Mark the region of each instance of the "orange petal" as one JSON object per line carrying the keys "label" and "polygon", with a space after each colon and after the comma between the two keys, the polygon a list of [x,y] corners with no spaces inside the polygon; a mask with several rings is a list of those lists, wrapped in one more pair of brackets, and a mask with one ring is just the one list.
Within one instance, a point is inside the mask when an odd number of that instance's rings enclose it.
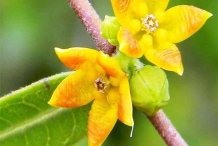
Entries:
{"label": "orange petal", "polygon": [[98,51],[94,50],[95,49],[83,48],[75,47],[73,48],[65,49],[55,48],[56,53],[61,61],[68,67],[72,69],[76,70],[82,65],[86,62],[96,62],[96,58],[97,58]]}
{"label": "orange petal", "polygon": [[189,37],[201,28],[208,18],[212,16],[212,14],[206,11],[193,6],[181,5],[182,6],[177,6],[173,7],[166,11],[166,16],[167,20],[166,23],[161,26],[163,28],[167,30],[171,33],[170,41],[174,43],[177,43],[182,41]]}
{"label": "orange petal", "polygon": [[73,73],[63,80],[58,86],[54,92],[49,102],[47,102],[51,105],[61,107],[68,107],[66,108],[73,107],[78,107],[86,104],[93,100],[96,95],[95,94],[97,91],[94,85],[94,79],[87,79],[87,72],[81,71],[82,70],[77,70],[77,71]]}
{"label": "orange petal", "polygon": [[145,55],[145,56],[149,61],[158,66],[166,70],[173,71],[181,75],[183,74],[183,67],[182,63],[181,56],[180,52],[176,46],[176,45],[173,44],[172,46],[168,48],[163,50],[159,50],[151,49],[146,50]]}
{"label": "orange petal", "polygon": [[133,123],[132,108],[132,103],[130,93],[130,91],[128,79],[127,77],[124,77],[120,84],[119,92],[120,96],[120,100],[118,104],[118,116],[119,120],[123,122],[125,124],[129,126],[133,126],[134,122]]}
{"label": "orange petal", "polygon": [[143,50],[140,47],[137,41],[128,29],[122,28],[121,28],[118,33],[119,50],[123,53],[127,55],[128,56],[136,58],[140,58],[143,54]]}
{"label": "orange petal", "polygon": [[109,56],[110,55],[105,54],[102,52],[100,52],[97,59],[98,64],[102,67],[107,74],[115,78],[118,78],[124,76],[125,74],[121,69],[118,61],[114,58]]}
{"label": "orange petal", "polygon": [[106,99],[107,98],[104,98],[100,100],[95,100],[93,103],[92,108],[89,114],[90,114],[88,121],[88,142],[89,146],[98,146],[102,144],[105,140],[113,128],[117,120],[117,105],[115,104],[109,104]]}

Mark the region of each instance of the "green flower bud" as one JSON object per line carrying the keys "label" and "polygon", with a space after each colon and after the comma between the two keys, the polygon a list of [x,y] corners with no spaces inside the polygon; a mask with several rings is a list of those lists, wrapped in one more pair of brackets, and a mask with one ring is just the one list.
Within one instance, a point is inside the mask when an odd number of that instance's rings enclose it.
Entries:
{"label": "green flower bud", "polygon": [[143,111],[146,115],[150,116],[154,114],[161,108],[165,105],[166,105],[170,98],[168,88],[168,81],[166,77],[165,73],[162,69],[148,65],[146,65],[140,70],[134,73],[130,79],[130,86],[132,101],[134,106]]}
{"label": "green flower bud", "polygon": [[118,45],[117,36],[117,34],[120,28],[120,25],[117,20],[116,17],[109,16],[105,16],[105,18],[103,22],[102,21],[101,32],[101,36],[105,38],[109,43],[115,46]]}
{"label": "green flower bud", "polygon": [[140,69],[144,66],[143,63],[141,63],[138,59],[130,57],[126,55],[118,50],[119,51],[115,52],[117,53],[112,56],[117,59],[119,63],[122,70],[129,76],[131,76],[134,71],[135,73],[135,70],[139,70]]}

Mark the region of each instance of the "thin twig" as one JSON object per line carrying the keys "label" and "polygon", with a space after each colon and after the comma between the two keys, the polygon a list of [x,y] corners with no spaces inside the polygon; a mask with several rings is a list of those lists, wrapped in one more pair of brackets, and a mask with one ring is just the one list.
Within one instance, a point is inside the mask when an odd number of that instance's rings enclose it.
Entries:
{"label": "thin twig", "polygon": [[164,110],[159,110],[156,114],[152,116],[148,116],[148,118],[154,126],[164,140],[168,146],[187,146],[187,144],[183,139],[175,128],[167,117],[163,111]]}
{"label": "thin twig", "polygon": [[[105,39],[101,37],[100,32],[101,21],[99,17],[95,11],[92,7],[88,0],[68,0],[69,3],[76,13],[88,32],[90,34],[94,41],[97,47],[105,53],[107,54],[111,54],[115,49],[115,47],[111,46]],[[164,140],[169,146],[187,146],[186,142],[185,142],[167,117],[162,110],[160,110],[153,116],[148,117],[151,122],[157,130]]]}
{"label": "thin twig", "polygon": [[105,39],[101,37],[100,33],[100,29],[102,21],[100,19],[98,15],[91,5],[88,0],[68,0],[68,1],[70,5],[74,10],[89,34],[90,34],[94,41],[98,49],[102,51],[106,54],[112,55],[111,54],[114,52],[115,48],[115,47],[109,44]]}

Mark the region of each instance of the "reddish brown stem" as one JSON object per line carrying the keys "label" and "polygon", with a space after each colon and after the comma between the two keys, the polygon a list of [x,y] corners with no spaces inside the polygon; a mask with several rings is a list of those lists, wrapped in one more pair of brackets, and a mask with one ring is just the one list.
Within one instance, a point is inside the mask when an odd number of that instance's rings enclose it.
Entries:
{"label": "reddish brown stem", "polygon": [[168,146],[187,146],[187,144],[180,135],[172,124],[163,111],[164,110],[160,110],[153,116],[148,116],[148,118],[154,126],[164,140]]}
{"label": "reddish brown stem", "polygon": [[98,15],[91,5],[88,0],[68,0],[68,1],[70,5],[74,10],[89,34],[90,34],[94,41],[98,49],[102,51],[106,54],[112,55],[111,54],[114,52],[115,48],[115,47],[109,44],[105,39],[101,37],[100,33],[100,29],[102,21],[100,19]]}

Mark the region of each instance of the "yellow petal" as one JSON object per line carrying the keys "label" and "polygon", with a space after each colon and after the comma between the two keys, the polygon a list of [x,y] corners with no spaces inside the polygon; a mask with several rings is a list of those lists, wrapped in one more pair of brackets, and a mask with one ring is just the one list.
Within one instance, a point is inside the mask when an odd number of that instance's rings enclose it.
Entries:
{"label": "yellow petal", "polygon": [[180,52],[176,46],[176,45],[173,44],[172,46],[168,48],[163,50],[159,50],[151,49],[146,50],[145,55],[145,56],[149,61],[158,66],[164,69],[169,71],[173,71],[181,75],[183,74],[183,67],[182,63],[181,56]]}
{"label": "yellow petal", "polygon": [[122,77],[116,78],[110,76],[109,81],[110,79],[110,84],[115,87],[118,87],[119,86],[122,79]]}
{"label": "yellow petal", "polygon": [[164,11],[168,5],[169,1],[170,0],[146,0],[147,5],[149,12],[149,13],[153,14],[158,11]]}
{"label": "yellow petal", "polygon": [[123,27],[128,28],[131,19],[136,18],[140,19],[141,18],[145,18],[147,14],[153,14],[156,12],[165,10],[169,2],[169,0],[111,0],[112,5],[116,18],[117,16],[118,21]]}
{"label": "yellow petal", "polygon": [[144,48],[144,50],[149,49],[153,47],[153,37],[152,36],[148,34],[144,34],[139,41],[140,42],[138,42],[141,48]]}
{"label": "yellow petal", "polygon": [[118,21],[121,25],[125,27],[126,23],[127,24],[126,22],[130,21],[134,16],[133,14],[132,16],[131,10],[132,12],[133,6],[131,5],[133,2],[133,0],[111,0],[112,5],[114,13],[115,13],[115,17],[116,16]]}
{"label": "yellow petal", "polygon": [[123,53],[127,55],[128,56],[136,58],[140,58],[143,54],[143,50],[140,46],[137,41],[128,29],[122,28],[121,28],[118,33],[119,50]]}
{"label": "yellow petal", "polygon": [[118,78],[124,76],[125,74],[121,69],[119,63],[116,59],[109,56],[110,55],[105,54],[102,52],[100,52],[97,59],[98,64],[101,66],[108,75],[114,77],[114,78]]}
{"label": "yellow petal", "polygon": [[134,35],[141,31],[142,27],[142,23],[140,19],[131,19],[127,24],[122,27],[126,28]]}
{"label": "yellow petal", "polygon": [[146,0],[111,0],[112,6],[116,17],[118,21],[121,25],[122,27],[127,28],[129,29],[131,33],[135,34],[140,31],[142,26],[141,22],[141,18],[145,18],[148,13],[147,9],[147,5],[145,1]]}
{"label": "yellow petal", "polygon": [[88,125],[88,142],[89,146],[100,146],[105,140],[113,128],[117,120],[117,105],[115,104],[109,104],[106,99],[107,98],[104,98],[100,100],[95,100],[93,103],[92,108],[89,114]]}
{"label": "yellow petal", "polygon": [[129,126],[133,126],[134,122],[133,123],[132,108],[132,103],[130,93],[130,91],[128,79],[127,77],[124,77],[120,84],[119,92],[120,96],[120,100],[118,104],[118,116],[119,120],[123,122],[125,124]]}
{"label": "yellow petal", "polygon": [[77,71],[73,73],[64,79],[58,86],[54,92],[49,102],[47,102],[51,105],[61,107],[68,107],[66,108],[73,107],[78,107],[86,104],[93,100],[96,95],[94,93],[99,94],[101,93],[96,93],[97,91],[94,85],[94,79],[91,79],[87,77],[87,72],[81,71],[82,70],[77,70]]}
{"label": "yellow petal", "polygon": [[137,17],[140,21],[141,18],[145,18],[148,13],[148,8],[147,4],[145,0],[136,0],[130,4],[134,7],[133,8],[132,12],[133,11],[132,13],[136,15],[134,16]]}
{"label": "yellow petal", "polygon": [[107,99],[108,103],[116,103],[116,105],[119,101],[120,97],[119,93],[119,89],[115,87],[111,87],[108,93],[107,94]]}
{"label": "yellow petal", "polygon": [[182,41],[189,37],[201,28],[208,18],[212,16],[212,14],[206,11],[193,6],[181,5],[182,6],[177,6],[173,7],[166,11],[166,16],[167,20],[166,23],[160,26],[161,27],[167,30],[171,33],[170,41],[174,43],[177,43]]}
{"label": "yellow petal", "polygon": [[61,61],[68,67],[72,69],[76,70],[82,65],[86,62],[96,62],[96,58],[97,58],[98,51],[94,50],[95,49],[83,48],[75,47],[73,48],[65,49],[55,48],[56,53]]}

